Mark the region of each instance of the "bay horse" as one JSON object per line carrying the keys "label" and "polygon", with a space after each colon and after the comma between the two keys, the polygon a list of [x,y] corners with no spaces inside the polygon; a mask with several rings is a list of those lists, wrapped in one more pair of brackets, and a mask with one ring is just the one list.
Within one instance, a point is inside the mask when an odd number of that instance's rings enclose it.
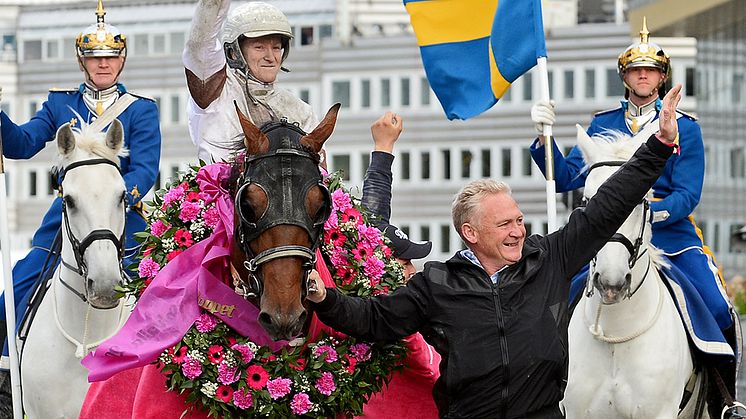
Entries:
{"label": "bay horse", "polygon": [[121,328],[129,313],[123,301],[119,299],[115,288],[123,278],[122,260],[125,223],[126,195],[125,184],[119,169],[119,156],[124,154],[122,124],[115,119],[106,134],[89,131],[87,125],[73,130],[68,122],[57,130],[56,139],[62,173],[60,188],[62,199],[62,239],[61,262],[56,269],[29,329],[21,354],[21,380],[24,410],[29,418],[77,418],[88,388],[87,371],[79,362],[82,357]]}
{"label": "bay horse", "polygon": [[[635,209],[613,237],[597,254],[591,263],[584,294],[573,312],[569,326],[569,366],[567,387],[562,404],[568,418],[693,418],[706,417],[706,406],[701,373],[693,374],[694,366],[686,331],[675,305],[657,269],[663,265],[662,252],[651,244],[651,216],[648,201],[644,200]],[[619,169],[652,133],[645,130],[633,138],[619,132],[608,132],[601,138],[592,138],[578,125],[578,144],[588,165],[588,174],[584,191],[584,199],[590,199],[606,179]],[[680,406],[687,383],[693,384],[692,395],[680,413]]]}
{"label": "bay horse", "polygon": [[291,340],[299,336],[310,318],[305,297],[309,290],[308,275],[316,260],[316,252],[323,234],[323,226],[331,211],[331,199],[319,169],[319,152],[333,131],[340,105],[336,103],[329,111],[317,127],[307,134],[295,125],[283,121],[270,123],[259,129],[236,108],[245,137],[245,154],[237,159],[234,169],[236,180],[231,186],[235,202],[235,229],[231,271],[237,291],[260,308],[258,320],[274,340]]}

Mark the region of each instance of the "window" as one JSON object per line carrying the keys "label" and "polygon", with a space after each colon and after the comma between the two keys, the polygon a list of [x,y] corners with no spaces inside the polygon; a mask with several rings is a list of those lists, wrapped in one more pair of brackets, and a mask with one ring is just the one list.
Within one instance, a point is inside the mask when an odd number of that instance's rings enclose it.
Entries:
{"label": "window", "polygon": [[37,101],[30,101],[28,107],[28,112],[29,118],[33,117],[35,115],[38,110],[38,108],[39,106]]}
{"label": "window", "polygon": [[53,182],[54,177],[56,177],[56,175],[55,171],[51,170],[50,169],[47,173],[47,194],[48,196],[52,196],[56,194],[56,190],[55,190],[53,185],[56,181],[56,178]]}
{"label": "window", "polygon": [[744,148],[735,148],[731,150],[730,159],[730,177],[736,179],[743,179],[746,174],[746,161],[744,152]]}
{"label": "window", "polygon": [[148,34],[136,34],[138,35],[133,35],[134,39],[134,52],[139,56],[145,56],[149,54],[149,41]]}
{"label": "window", "polygon": [[502,164],[502,177],[509,177],[511,174],[511,150],[508,148],[504,148],[501,150]]}
{"label": "window", "polygon": [[524,148],[523,150],[522,148],[522,155],[523,165],[522,172],[523,176],[531,176],[532,174],[532,169],[533,167],[531,155],[528,148]]}
{"label": "window", "polygon": [[390,106],[390,79],[386,78],[385,78],[381,80],[381,106],[385,107]]}
{"label": "window", "polygon": [[342,107],[346,108],[350,107],[350,81],[336,81],[332,83],[332,101],[341,103]]}
{"label": "window", "polygon": [[509,87],[504,93],[500,99],[500,101],[510,101],[511,99],[511,90]]}
{"label": "window", "polygon": [[75,42],[75,38],[64,38],[62,41],[62,46],[61,50],[63,59],[75,58],[77,57],[76,52]]}
{"label": "window", "polygon": [[42,57],[42,45],[41,40],[34,40],[30,41],[26,41],[23,43],[24,49],[23,57],[25,61],[40,61]]}
{"label": "window", "polygon": [[532,101],[532,73],[527,73],[522,76],[522,95],[524,101]]}
{"label": "window", "polygon": [[161,121],[162,115],[160,111],[161,111],[161,97],[159,96],[153,96],[153,100],[155,101],[157,109],[158,109],[159,113],[159,121]]}
{"label": "window", "polygon": [[421,226],[420,227],[420,236],[419,240],[422,241],[429,241],[430,239],[430,227],[427,225],[423,225]]}
{"label": "window", "polygon": [[342,170],[342,180],[350,180],[350,156],[347,154],[341,154],[339,155],[334,155],[332,158],[332,170],[335,171]]}
{"label": "window", "polygon": [[333,34],[333,30],[332,25],[327,24],[323,24],[319,26],[319,39],[321,40],[328,39],[332,38]]}
{"label": "window", "polygon": [[398,228],[403,232],[404,232],[408,237],[410,233],[410,229],[408,225],[403,225]]}
{"label": "window", "polygon": [[29,196],[33,197],[37,196],[37,175],[36,171],[32,170],[29,173],[28,183],[29,189]]}
{"label": "window", "polygon": [[684,88],[685,92],[685,96],[690,97],[695,97],[695,82],[696,78],[695,77],[696,73],[694,68],[688,67],[685,70],[685,84]]}
{"label": "window", "polygon": [[743,100],[744,76],[742,73],[734,73],[733,76],[732,99],[733,104],[740,104]]}
{"label": "window", "polygon": [[447,180],[451,179],[451,157],[450,150],[446,149],[442,150],[441,150],[443,162],[443,179]]}
{"label": "window", "polygon": [[367,170],[370,164],[370,160],[371,158],[370,154],[366,152],[362,154],[362,158],[361,177],[363,178],[365,177]]}
{"label": "window", "polygon": [[185,36],[184,32],[173,32],[169,34],[170,42],[170,54],[174,55],[178,55],[182,54],[185,44]]}
{"label": "window", "polygon": [[467,179],[471,177],[471,165],[473,158],[472,152],[469,150],[461,150],[461,163],[462,161],[461,170],[461,179]]}
{"label": "window", "polygon": [[606,68],[606,96],[611,97],[624,95],[624,87],[622,82],[619,76],[616,68]]}
{"label": "window", "polygon": [[421,105],[426,106],[430,104],[430,85],[428,79],[425,77],[421,77],[420,82],[420,101]]}
{"label": "window", "polygon": [[371,104],[370,79],[365,79],[361,81],[361,108],[369,108]]}
{"label": "window", "polygon": [[408,78],[402,78],[401,81],[401,105],[404,106],[409,106],[410,104],[410,79]]}
{"label": "window", "polygon": [[426,180],[430,178],[430,153],[428,152],[422,152],[421,155],[421,179]]}
{"label": "window", "polygon": [[441,235],[440,240],[440,251],[443,253],[450,253],[450,225],[446,224],[442,224],[440,227],[440,231]]}
{"label": "window", "polygon": [[314,28],[312,27],[301,27],[301,45],[310,45],[314,43]]}
{"label": "window", "polygon": [[310,104],[310,93],[309,89],[301,89],[299,93],[299,96],[301,100],[308,104]]}
{"label": "window", "polygon": [[0,102],[0,111],[4,112],[6,115],[10,115],[11,111],[10,103],[6,102],[2,102],[1,104]]}
{"label": "window", "polygon": [[180,120],[181,108],[180,99],[179,95],[171,95],[171,117],[170,119],[173,124],[178,124]]}
{"label": "window", "polygon": [[548,83],[549,87],[550,97],[554,97],[554,71],[548,71]]}
{"label": "window", "polygon": [[585,98],[595,98],[596,95],[595,90],[595,69],[585,69]]}
{"label": "window", "polygon": [[481,149],[481,176],[484,178],[491,178],[491,149]]}
{"label": "window", "polygon": [[400,156],[401,158],[401,180],[408,180],[411,178],[410,171],[410,152],[402,152]]}
{"label": "window", "polygon": [[532,233],[531,234],[532,228],[532,224],[527,222],[524,222],[524,224],[526,231],[526,237],[530,236]]}
{"label": "window", "polygon": [[155,54],[162,55],[166,53],[166,34],[153,34],[153,53]]}
{"label": "window", "polygon": [[46,41],[46,59],[51,60],[58,60],[60,57],[59,41],[55,39],[56,40],[52,40]]}
{"label": "window", "polygon": [[566,70],[563,72],[564,78],[564,97],[571,100],[574,96],[574,74],[573,70]]}

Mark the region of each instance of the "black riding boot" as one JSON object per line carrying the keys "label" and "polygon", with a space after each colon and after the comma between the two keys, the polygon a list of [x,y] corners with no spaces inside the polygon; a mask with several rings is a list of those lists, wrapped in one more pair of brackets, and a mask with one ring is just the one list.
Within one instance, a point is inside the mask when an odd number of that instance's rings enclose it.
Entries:
{"label": "black riding boot", "polygon": [[[708,396],[709,414],[712,419],[720,419],[723,409],[726,405],[726,397],[731,400],[736,400],[736,361],[722,362],[707,368],[710,375]],[[736,340],[736,325],[734,325],[723,331],[724,336],[731,347],[738,356],[741,355],[737,352],[739,349]],[[739,419],[746,418],[746,410],[740,409],[734,409],[726,412],[725,419]],[[727,390],[727,394],[723,393]]]}

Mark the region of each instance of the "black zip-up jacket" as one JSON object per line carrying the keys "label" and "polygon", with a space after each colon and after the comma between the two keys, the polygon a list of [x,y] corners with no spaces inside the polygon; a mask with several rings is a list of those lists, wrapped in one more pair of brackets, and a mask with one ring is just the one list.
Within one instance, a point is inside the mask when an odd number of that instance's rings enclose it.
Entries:
{"label": "black zip-up jacket", "polygon": [[314,306],[321,320],[328,325],[350,335],[374,341],[394,340],[419,331],[442,356],[440,367],[441,375],[432,392],[442,418],[482,418],[529,419],[562,418],[557,404],[562,399],[562,387],[567,359],[568,296],[570,279],[605,244],[649,190],[661,172],[673,150],[652,136],[620,170],[605,183],[584,209],[575,210],[561,230],[543,237],[536,234],[526,239],[521,259],[500,272],[498,285],[494,285],[485,271],[457,254],[445,263],[430,262],[404,286],[390,295],[366,299],[345,296],[330,288],[325,300]]}

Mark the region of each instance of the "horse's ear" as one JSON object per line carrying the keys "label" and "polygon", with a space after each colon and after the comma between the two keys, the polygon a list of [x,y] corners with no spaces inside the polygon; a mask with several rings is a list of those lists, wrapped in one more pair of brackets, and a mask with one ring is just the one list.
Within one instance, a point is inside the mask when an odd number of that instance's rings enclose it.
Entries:
{"label": "horse's ear", "polygon": [[266,135],[247,118],[241,111],[236,101],[234,101],[235,108],[245,137],[244,142],[247,154],[251,155],[255,155],[263,153],[267,151],[269,146],[269,140]]}
{"label": "horse's ear", "polygon": [[123,144],[123,127],[121,123],[118,119],[114,119],[109,128],[106,134],[105,143],[109,148],[118,152],[121,148]]}
{"label": "horse's ear", "polygon": [[577,133],[577,140],[578,146],[582,152],[586,163],[591,164],[596,161],[594,158],[595,144],[582,126],[576,123]]}
{"label": "horse's ear", "polygon": [[325,141],[329,138],[333,131],[337,120],[337,117],[341,104],[336,102],[329,110],[319,125],[310,133],[304,136],[300,140],[300,144],[308,148],[317,154],[321,150]]}
{"label": "horse's ear", "polygon": [[59,154],[63,156],[67,156],[74,150],[76,142],[74,134],[71,128],[70,123],[64,123],[57,131],[56,136]]}

